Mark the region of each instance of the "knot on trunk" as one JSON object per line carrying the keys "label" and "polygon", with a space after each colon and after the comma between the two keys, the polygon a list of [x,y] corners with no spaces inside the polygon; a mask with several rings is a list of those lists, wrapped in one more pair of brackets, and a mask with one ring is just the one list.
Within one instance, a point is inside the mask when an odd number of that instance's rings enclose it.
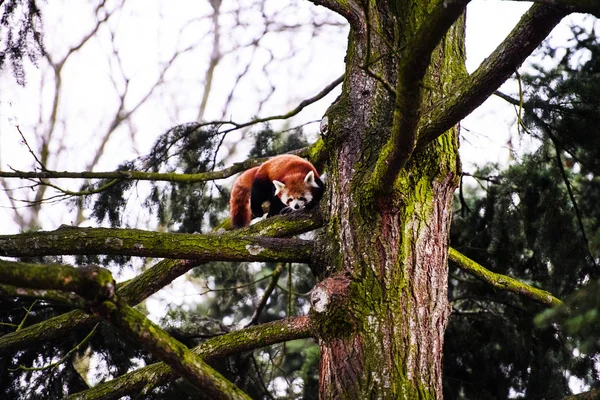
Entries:
{"label": "knot on trunk", "polygon": [[321,281],[312,291],[310,299],[312,316],[319,338],[326,338],[337,337],[348,334],[354,330],[352,320],[349,311],[350,287],[351,280],[344,275],[335,275]]}

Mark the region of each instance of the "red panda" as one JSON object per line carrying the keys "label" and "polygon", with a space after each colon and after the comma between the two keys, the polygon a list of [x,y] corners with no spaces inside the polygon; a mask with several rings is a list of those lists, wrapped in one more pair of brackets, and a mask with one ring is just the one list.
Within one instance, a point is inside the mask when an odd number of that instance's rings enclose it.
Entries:
{"label": "red panda", "polygon": [[230,212],[233,228],[240,228],[249,225],[253,215],[260,218],[264,213],[261,205],[266,201],[269,201],[269,208],[268,217],[279,214],[292,212],[306,207],[310,207],[320,200],[323,194],[324,186],[314,166],[309,162],[295,155],[279,155],[270,159],[258,167],[253,168],[246,171],[236,179],[232,189],[230,201]]}

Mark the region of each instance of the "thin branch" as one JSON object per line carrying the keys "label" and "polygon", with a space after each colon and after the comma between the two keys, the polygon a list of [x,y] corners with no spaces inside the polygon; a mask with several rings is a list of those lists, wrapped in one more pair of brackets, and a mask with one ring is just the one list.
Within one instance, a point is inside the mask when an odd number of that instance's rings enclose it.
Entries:
{"label": "thin branch", "polygon": [[[312,326],[309,317],[300,316],[251,327],[209,339],[193,349],[194,352],[207,361],[224,358],[236,354],[287,341],[312,337]],[[129,394],[138,393],[144,394],[154,387],[164,385],[178,377],[165,363],[156,363],[121,376],[107,382],[98,385],[88,390],[70,396],[65,399],[96,400],[103,400],[118,399]]]}
{"label": "thin branch", "polygon": [[45,366],[32,368],[23,366],[25,365],[20,365],[16,368],[10,368],[7,370],[12,371],[22,370],[27,371],[40,371],[54,368],[63,363],[76,351],[83,346],[93,337],[97,330],[99,324],[97,323],[86,337],[79,343],[71,349],[60,359],[52,363]]}
{"label": "thin branch", "polygon": [[450,91],[451,95],[436,107],[422,117],[419,125],[417,139],[417,149],[421,149],[441,135],[468,115],[489,97],[522,63],[569,11],[565,8],[535,4],[527,11],[513,30],[507,37],[467,80],[458,87]]}
{"label": "thin branch", "polygon": [[[561,146],[558,137],[553,133],[551,128],[540,118],[535,113],[531,113],[530,115],[538,126],[554,145],[556,153],[556,163],[564,182],[570,199],[573,206],[578,224],[590,258],[594,266],[597,265],[596,260],[591,250],[590,242],[587,236],[583,221],[583,217],[576,200],[571,185],[564,167],[560,153],[565,150],[570,155],[579,162],[577,156],[572,154]],[[494,94],[512,104],[518,103],[523,105],[523,108],[531,110],[537,107],[529,104],[524,104],[520,101],[500,92],[496,91]]]}
{"label": "thin branch", "polygon": [[[549,110],[561,112],[570,111],[573,110],[567,110],[560,106],[554,104],[531,102],[523,102],[523,109],[530,111],[537,109]],[[537,126],[542,129],[549,139],[555,143],[561,143],[560,139],[552,133],[547,124],[535,113],[532,112],[527,115],[533,119]],[[499,91],[494,91],[493,94],[513,105],[518,106],[521,101]],[[561,146],[563,150],[567,153],[578,163],[585,165],[589,168],[594,169],[591,167],[581,160],[575,152],[567,146]],[[527,133],[532,134],[532,132],[527,131]]]}
{"label": "thin branch", "polygon": [[[263,158],[249,159],[243,162],[234,163],[232,166],[218,171],[203,172],[194,174],[166,173],[157,173],[141,171],[120,171],[98,172],[81,171],[77,172],[59,171],[25,171],[13,170],[12,172],[6,171],[0,171],[0,177],[9,178],[32,179],[107,179],[130,180],[141,180],[162,181],[186,183],[193,183],[224,179],[228,178],[240,172],[244,171],[260,164],[269,158]],[[305,156],[309,155],[316,143],[311,146],[290,152],[290,154],[295,154],[301,156]]]}
{"label": "thin branch", "polygon": [[298,114],[306,107],[316,102],[324,97],[332,91],[336,87],[343,82],[344,76],[342,75],[328,85],[316,95],[300,102],[298,106],[292,110],[284,114],[261,118],[257,118],[243,123],[239,123],[229,120],[212,121],[200,124],[198,127],[217,125],[233,125],[233,128],[226,129],[221,133],[227,133],[253,125],[276,120],[288,119]]}
{"label": "thin branch", "polygon": [[416,144],[416,135],[420,114],[422,91],[422,80],[431,61],[431,55],[452,25],[463,13],[470,0],[441,0],[421,25],[402,53],[398,68],[398,80],[395,90],[396,95],[394,106],[391,136],[382,149],[374,170],[372,179],[373,187],[381,193],[391,186],[399,173],[411,156]]}
{"label": "thin branch", "polygon": [[26,313],[19,324],[16,329],[16,331],[20,331],[23,327],[27,318],[28,318],[34,306],[37,304],[38,300],[36,300],[32,302],[32,303],[28,308],[24,308],[26,312]]}
{"label": "thin branch", "polygon": [[212,83],[215,70],[222,57],[220,46],[221,27],[219,19],[221,14],[220,9],[221,5],[221,1],[208,1],[213,10],[211,21],[212,19],[213,37],[212,50],[208,67],[205,74],[204,85],[204,89],[200,106],[197,118],[199,122],[203,120],[208,100],[212,87]]}
{"label": "thin branch", "polygon": [[261,299],[254,312],[249,323],[245,326],[248,327],[254,325],[258,322],[259,317],[266,305],[268,300],[276,286],[283,271],[284,263],[279,263],[271,275],[271,279],[261,298]]}
{"label": "thin branch", "polygon": [[495,288],[512,292],[529,298],[542,304],[553,307],[563,304],[562,301],[555,297],[550,293],[541,289],[536,288],[521,282],[511,277],[495,273],[486,269],[478,263],[467,257],[453,248],[449,248],[448,259],[456,264],[459,268],[473,276],[489,284]]}
{"label": "thin branch", "polygon": [[37,156],[30,146],[27,140],[21,130],[19,125],[16,125],[16,128],[23,141],[29,152],[33,157],[36,162],[40,167],[41,171],[47,171],[47,169],[45,165]]}
{"label": "thin branch", "polygon": [[556,163],[564,182],[570,199],[573,206],[578,224],[590,258],[594,266],[597,266],[595,258],[591,250],[590,246],[590,242],[587,236],[583,221],[583,218],[576,200],[569,179],[565,170],[561,156],[561,149],[557,142],[551,139],[554,145],[556,153]]}

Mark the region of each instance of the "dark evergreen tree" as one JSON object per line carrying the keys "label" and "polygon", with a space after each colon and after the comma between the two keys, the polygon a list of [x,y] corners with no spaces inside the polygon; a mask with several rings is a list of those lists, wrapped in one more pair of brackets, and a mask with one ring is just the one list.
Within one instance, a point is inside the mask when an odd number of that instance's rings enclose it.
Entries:
{"label": "dark evergreen tree", "polygon": [[[475,188],[463,186],[452,226],[451,245],[492,270],[544,288],[562,299],[577,296],[576,307],[571,307],[570,312],[558,311],[566,323],[553,324],[555,311],[547,312],[537,320],[543,324],[533,322],[543,307],[508,292],[498,292],[451,266],[450,290],[453,312],[446,335],[445,372],[445,392],[448,398],[502,399],[518,394],[528,399],[557,399],[570,394],[569,380],[572,376],[587,386],[596,386],[600,372],[596,362],[599,352],[597,336],[591,334],[598,325],[597,281],[600,277],[599,260],[599,209],[597,200],[600,195],[598,160],[600,149],[600,43],[594,33],[574,27],[570,47],[557,50],[546,43],[542,50],[546,66],[551,59],[555,67],[548,69],[536,64],[533,73],[521,76],[526,92],[523,99],[523,134],[530,134],[539,139],[539,147],[503,170],[493,165],[486,166],[472,174],[480,185]],[[502,96],[518,107],[520,99]]]}

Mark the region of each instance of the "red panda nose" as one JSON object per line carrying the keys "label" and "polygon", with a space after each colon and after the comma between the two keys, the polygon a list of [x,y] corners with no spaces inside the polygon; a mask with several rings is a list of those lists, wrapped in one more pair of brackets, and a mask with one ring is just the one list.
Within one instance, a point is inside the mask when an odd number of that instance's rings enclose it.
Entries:
{"label": "red panda nose", "polygon": [[300,207],[297,203],[294,207],[295,209],[299,209]]}

